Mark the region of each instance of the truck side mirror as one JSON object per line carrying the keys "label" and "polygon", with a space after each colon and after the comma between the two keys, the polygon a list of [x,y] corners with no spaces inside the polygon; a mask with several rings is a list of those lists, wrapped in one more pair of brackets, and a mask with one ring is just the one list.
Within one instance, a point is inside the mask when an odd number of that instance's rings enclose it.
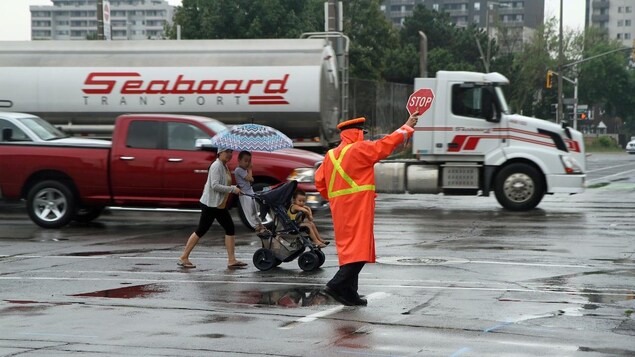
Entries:
{"label": "truck side mirror", "polygon": [[496,96],[493,87],[484,87],[482,94],[482,100],[481,104],[482,106],[482,110],[485,120],[491,122],[500,122],[500,117],[498,108],[498,104],[496,100]]}
{"label": "truck side mirror", "polygon": [[2,131],[2,141],[4,142],[11,141],[13,135],[13,131],[12,128],[3,128]]}

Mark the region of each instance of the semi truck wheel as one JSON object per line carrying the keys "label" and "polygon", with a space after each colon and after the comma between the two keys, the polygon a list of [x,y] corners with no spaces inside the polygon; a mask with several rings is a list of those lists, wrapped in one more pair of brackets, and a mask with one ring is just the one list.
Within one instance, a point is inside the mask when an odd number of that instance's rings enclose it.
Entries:
{"label": "semi truck wheel", "polygon": [[100,216],[104,209],[104,207],[98,207],[78,207],[72,219],[75,221],[82,223],[87,223],[92,221],[96,219]]}
{"label": "semi truck wheel", "polygon": [[42,228],[59,228],[68,224],[71,220],[75,212],[75,198],[70,188],[66,185],[58,181],[48,180],[36,184],[30,190],[27,196],[27,212],[32,221]]}
{"label": "semi truck wheel", "polygon": [[513,163],[503,168],[496,177],[494,185],[495,195],[499,203],[505,208],[514,211],[525,211],[535,208],[540,202],[544,196],[545,190],[545,184],[542,175],[537,169],[530,165],[522,163]]}

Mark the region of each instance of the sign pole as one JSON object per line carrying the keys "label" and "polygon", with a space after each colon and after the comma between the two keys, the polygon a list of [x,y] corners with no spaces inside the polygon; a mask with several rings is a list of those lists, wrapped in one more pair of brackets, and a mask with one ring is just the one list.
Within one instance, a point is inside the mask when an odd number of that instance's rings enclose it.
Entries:
{"label": "sign pole", "polygon": [[574,80],[574,112],[573,127],[576,131],[577,129],[578,115],[577,111],[578,107],[578,77],[576,76]]}

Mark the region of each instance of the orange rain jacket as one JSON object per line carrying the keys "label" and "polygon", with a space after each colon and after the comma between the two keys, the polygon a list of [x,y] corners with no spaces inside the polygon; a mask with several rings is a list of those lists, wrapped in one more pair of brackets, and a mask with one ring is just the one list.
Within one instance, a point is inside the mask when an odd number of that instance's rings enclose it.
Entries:
{"label": "orange rain jacket", "polygon": [[[393,133],[375,141],[363,141],[363,131],[359,129],[347,129],[340,132],[341,144],[328,152],[322,164],[315,173],[315,184],[321,195],[329,200],[334,227],[336,245],[340,266],[356,262],[375,262],[375,246],[373,229],[375,205],[375,192],[374,163],[389,156],[395,148],[412,136],[414,131],[411,127],[404,125]],[[339,170],[337,163],[340,159]]]}

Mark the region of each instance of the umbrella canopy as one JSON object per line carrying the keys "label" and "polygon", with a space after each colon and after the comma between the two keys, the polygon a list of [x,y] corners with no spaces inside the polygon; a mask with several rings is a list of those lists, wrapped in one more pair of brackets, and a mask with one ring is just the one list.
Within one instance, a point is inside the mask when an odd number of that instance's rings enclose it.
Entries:
{"label": "umbrella canopy", "polygon": [[267,126],[255,124],[242,124],[223,131],[214,136],[211,140],[213,146],[228,148],[237,151],[245,150],[252,151],[261,151],[270,152],[286,148],[292,148],[293,144],[290,138],[276,129]]}

